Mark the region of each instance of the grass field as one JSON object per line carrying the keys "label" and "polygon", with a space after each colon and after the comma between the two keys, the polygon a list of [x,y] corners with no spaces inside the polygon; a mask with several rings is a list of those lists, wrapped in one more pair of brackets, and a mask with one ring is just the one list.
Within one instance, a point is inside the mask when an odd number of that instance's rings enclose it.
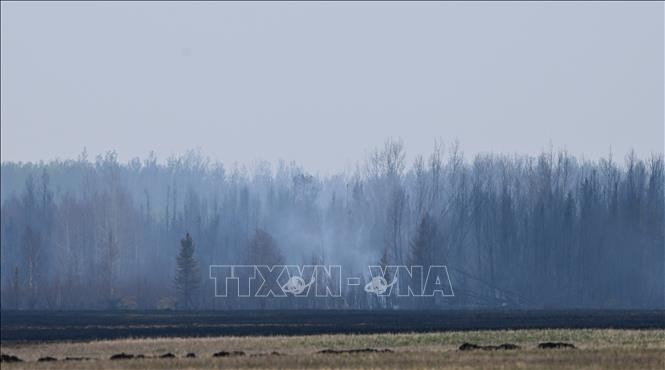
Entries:
{"label": "grass field", "polygon": [[[525,368],[534,369],[665,369],[665,330],[564,329],[560,330],[474,331],[460,332],[347,335],[275,336],[188,338],[125,339],[83,342],[5,343],[1,345],[2,354],[16,355],[25,361],[20,363],[3,363],[2,369],[164,369],[175,368],[198,369],[231,368],[431,368],[458,369],[478,368],[513,369]],[[518,345],[521,349],[489,351],[482,350],[460,351],[457,347],[466,342],[484,345],[510,343]],[[364,349],[388,349],[393,352],[322,354],[316,352],[327,349]],[[556,341],[572,343],[577,349],[537,349],[538,342]],[[121,352],[146,356],[141,359],[109,360],[110,356]],[[212,357],[218,351],[243,351],[245,355],[232,355],[224,357]],[[38,358],[49,356],[59,359],[52,362],[37,362]],[[171,352],[176,358],[153,358]],[[84,357],[88,360],[62,360],[67,357]],[[196,354],[196,358],[183,358],[189,352]]]}

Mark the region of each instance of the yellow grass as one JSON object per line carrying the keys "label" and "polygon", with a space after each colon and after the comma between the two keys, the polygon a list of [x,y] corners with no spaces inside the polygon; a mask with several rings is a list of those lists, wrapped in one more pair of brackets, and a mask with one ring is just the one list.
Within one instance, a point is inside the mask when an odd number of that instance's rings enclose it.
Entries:
{"label": "yellow grass", "polygon": [[[75,343],[67,342],[28,344],[1,344],[2,353],[16,355],[27,362],[17,364],[2,364],[2,369],[168,369],[172,368],[195,369],[236,368],[370,368],[521,369],[665,369],[665,330],[520,330],[516,331],[498,331],[357,335],[338,335],[189,338],[131,339]],[[483,344],[515,343],[523,348],[513,351],[479,351],[463,352],[456,349],[464,342]],[[328,348],[339,349],[366,348],[391,349],[394,353],[318,354],[319,350]],[[109,356],[121,352],[155,357],[168,352],[177,355],[177,359],[139,359],[110,361]],[[537,350],[537,344],[545,341],[562,341],[575,344],[578,350]],[[216,358],[211,355],[219,351],[244,351],[247,355]],[[40,363],[36,359],[46,356],[56,357],[60,361]],[[66,357],[87,357],[92,359],[83,361],[61,361]],[[198,356],[193,359],[182,358],[190,351]],[[271,355],[275,351],[282,355]]]}

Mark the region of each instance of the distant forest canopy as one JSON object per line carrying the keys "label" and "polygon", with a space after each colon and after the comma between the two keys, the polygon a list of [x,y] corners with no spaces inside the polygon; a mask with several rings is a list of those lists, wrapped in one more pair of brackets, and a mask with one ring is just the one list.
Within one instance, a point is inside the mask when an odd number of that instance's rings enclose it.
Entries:
{"label": "distant forest canopy", "polygon": [[[90,161],[84,154],[77,160],[42,163],[1,163],[1,283],[2,309],[152,309],[344,308],[367,309],[406,308],[448,309],[488,307],[521,308],[665,308],[665,275],[664,164],[662,152],[643,159],[630,154],[619,163],[613,158],[585,162],[563,152],[549,152],[534,156],[479,155],[466,160],[458,146],[435,146],[431,155],[406,163],[402,141],[389,140],[360,163],[355,171],[325,177],[313,176],[294,163],[280,163],[275,170],[266,162],[258,162],[250,169],[213,163],[195,152],[159,163],[154,156],[121,164],[113,152]],[[455,298],[378,298],[361,290],[345,290],[342,298],[283,299],[215,298],[208,267],[212,264],[340,264],[345,275],[368,281],[368,265],[448,265]]]}

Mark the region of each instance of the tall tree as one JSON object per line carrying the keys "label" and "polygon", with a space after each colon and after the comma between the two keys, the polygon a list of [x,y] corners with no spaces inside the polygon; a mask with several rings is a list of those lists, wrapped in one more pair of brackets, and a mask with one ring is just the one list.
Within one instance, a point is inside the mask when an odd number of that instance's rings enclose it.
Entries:
{"label": "tall tree", "polygon": [[181,246],[179,254],[177,258],[177,266],[175,282],[178,295],[177,300],[179,307],[186,309],[190,309],[195,308],[195,298],[199,287],[200,281],[198,263],[194,257],[195,247],[191,236],[188,232],[183,240],[181,240]]}
{"label": "tall tree", "polygon": [[[410,244],[410,248],[409,265],[414,266],[421,266],[425,277],[430,267],[434,261],[436,230],[436,225],[430,215],[427,213],[423,215],[416,232]],[[423,305],[432,306],[434,303],[434,299],[427,298]]]}
{"label": "tall tree", "polygon": [[109,300],[112,305],[116,295],[115,291],[116,281],[116,267],[119,253],[118,242],[112,230],[109,230],[107,234],[104,253],[102,257],[102,274],[103,284],[105,288],[104,291],[105,298]]}
{"label": "tall tree", "polygon": [[283,264],[283,259],[279,249],[271,235],[267,232],[261,229],[256,229],[253,237],[248,244],[247,252],[245,260],[247,264],[256,265],[264,265],[271,266]]}

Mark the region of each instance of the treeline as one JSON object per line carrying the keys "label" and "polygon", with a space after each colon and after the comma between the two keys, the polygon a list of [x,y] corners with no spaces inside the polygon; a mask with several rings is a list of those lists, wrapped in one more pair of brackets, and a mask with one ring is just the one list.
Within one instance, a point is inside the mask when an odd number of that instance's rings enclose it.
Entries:
{"label": "treeline", "polygon": [[[311,175],[295,164],[282,162],[274,169],[266,162],[257,162],[249,168],[213,163],[194,152],[159,163],[155,156],[121,165],[114,152],[89,160],[85,152],[76,160],[41,163],[3,163],[1,170],[1,283],[2,309],[135,309],[174,308],[224,309],[265,308],[454,308],[477,307],[571,308],[665,308],[665,179],[662,153],[642,160],[631,153],[618,164],[612,157],[595,161],[581,161],[563,151],[532,156],[479,155],[466,160],[456,144],[446,150],[437,144],[430,156],[406,163],[402,142],[389,140],[360,163],[355,171],[324,177]],[[299,300],[215,298],[208,267],[213,264],[340,264],[344,274],[368,282],[368,265],[447,265],[456,297],[380,299],[359,289],[346,289],[342,297]],[[183,290],[182,281],[196,282]]]}

